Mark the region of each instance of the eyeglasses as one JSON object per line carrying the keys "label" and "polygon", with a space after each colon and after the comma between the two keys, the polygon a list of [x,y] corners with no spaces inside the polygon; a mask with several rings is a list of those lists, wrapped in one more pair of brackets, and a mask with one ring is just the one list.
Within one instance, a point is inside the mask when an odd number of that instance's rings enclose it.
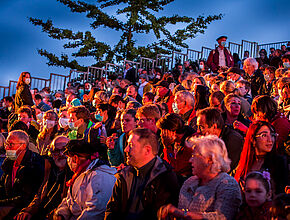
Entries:
{"label": "eyeglasses", "polygon": [[[256,138],[261,138],[263,140],[268,140],[266,139],[270,136],[269,135],[268,133],[260,133],[262,134],[258,134],[257,133]],[[272,139],[276,139],[278,136],[278,134],[276,133],[270,133],[271,140]]]}

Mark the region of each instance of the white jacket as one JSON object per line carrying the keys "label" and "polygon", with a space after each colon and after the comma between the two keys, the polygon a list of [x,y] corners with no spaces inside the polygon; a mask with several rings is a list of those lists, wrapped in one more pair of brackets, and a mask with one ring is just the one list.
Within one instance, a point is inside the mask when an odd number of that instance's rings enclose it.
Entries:
{"label": "white jacket", "polygon": [[75,181],[72,187],[69,187],[67,195],[62,201],[54,214],[63,216],[65,220],[86,219],[92,219],[96,220],[100,219],[104,219],[107,202],[108,202],[111,196],[112,192],[116,179],[114,175],[116,173],[116,169],[105,165],[101,165],[94,169],[92,169],[98,161],[96,158],[89,166],[86,171],[79,175]]}

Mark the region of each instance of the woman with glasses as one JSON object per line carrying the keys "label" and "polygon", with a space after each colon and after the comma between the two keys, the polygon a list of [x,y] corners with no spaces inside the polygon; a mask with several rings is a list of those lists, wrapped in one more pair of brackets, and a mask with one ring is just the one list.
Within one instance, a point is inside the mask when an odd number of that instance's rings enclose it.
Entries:
{"label": "woman with glasses", "polygon": [[235,179],[243,186],[244,179],[249,172],[256,171],[267,171],[270,173],[272,181],[271,185],[272,185],[274,193],[277,194],[283,192],[285,187],[287,184],[288,170],[285,157],[281,156],[276,153],[276,144],[277,134],[276,134],[273,126],[267,122],[263,121],[259,121],[254,123],[249,127],[245,140],[243,149],[241,154],[239,163],[237,167],[235,175]]}

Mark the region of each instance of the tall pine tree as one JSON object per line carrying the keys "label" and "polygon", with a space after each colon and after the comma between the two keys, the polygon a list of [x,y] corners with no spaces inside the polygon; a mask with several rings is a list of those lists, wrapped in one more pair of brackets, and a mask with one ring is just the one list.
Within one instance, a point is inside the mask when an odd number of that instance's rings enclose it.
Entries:
{"label": "tall pine tree", "polygon": [[[193,38],[199,33],[204,33],[204,31],[211,22],[222,18],[222,14],[204,17],[200,15],[196,18],[185,16],[174,15],[170,16],[158,16],[161,10],[175,0],[96,0],[96,5],[88,3],[84,1],[62,0],[56,0],[69,8],[73,13],[82,13],[93,21],[89,24],[93,30],[101,27],[111,29],[121,34],[119,42],[115,45],[109,45],[104,42],[97,42],[91,31],[81,32],[74,32],[71,30],[54,27],[51,20],[44,21],[37,18],[29,18],[34,25],[42,27],[42,31],[47,33],[50,38],[69,41],[62,46],[65,48],[75,48],[77,52],[70,54],[76,59],[70,60],[66,54],[59,57],[54,54],[43,49],[38,50],[40,55],[47,57],[49,65],[68,67],[72,69],[85,70],[87,69],[76,61],[77,58],[84,57],[94,57],[95,63],[91,65],[101,67],[107,62],[118,62],[123,59],[134,60],[141,56],[151,58],[155,58],[158,53],[169,54],[173,51],[180,51],[181,48],[188,48],[188,45],[184,42],[188,39]],[[137,41],[136,38],[139,34],[153,34],[154,38],[153,42],[146,45],[136,46]],[[170,31],[167,25],[177,25],[183,24],[184,29],[178,29],[175,31]],[[116,9],[113,16],[105,13],[105,9],[110,7]],[[117,17],[125,17],[126,19],[118,19]]]}

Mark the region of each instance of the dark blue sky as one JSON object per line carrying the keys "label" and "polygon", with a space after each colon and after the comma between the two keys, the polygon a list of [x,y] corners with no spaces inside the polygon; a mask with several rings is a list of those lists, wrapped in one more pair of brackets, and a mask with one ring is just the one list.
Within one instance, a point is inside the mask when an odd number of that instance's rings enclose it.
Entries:
{"label": "dark blue sky", "polygon": [[[10,79],[17,80],[21,72],[28,71],[34,76],[48,78],[50,72],[65,74],[69,73],[69,69],[54,67],[48,67],[46,58],[41,56],[36,52],[39,47],[58,54],[71,52],[62,48],[63,42],[51,39],[45,33],[41,32],[40,27],[35,27],[28,21],[28,17],[36,17],[44,20],[52,19],[56,27],[69,28],[75,31],[77,30],[84,31],[88,29],[90,20],[79,14],[71,13],[69,9],[55,0],[0,0],[0,28],[1,32],[0,37],[2,44],[0,48],[0,85],[7,86]],[[170,4],[162,13],[168,15],[176,14],[196,17],[199,15],[225,14],[222,20],[213,22],[208,28],[203,35],[199,35],[194,39],[189,40],[188,43],[191,49],[201,50],[201,46],[214,47],[216,37],[220,35],[227,35],[230,41],[239,43],[243,40],[255,41],[259,43],[266,43],[290,40],[290,15],[289,11],[290,5],[290,0],[210,0],[200,1],[192,0],[178,0]],[[107,31],[102,29],[98,31],[94,31],[96,39],[111,44],[117,43],[119,35],[112,31]],[[150,35],[138,39],[141,43],[152,40]],[[88,59],[83,59],[81,63],[88,65],[93,62]]]}

